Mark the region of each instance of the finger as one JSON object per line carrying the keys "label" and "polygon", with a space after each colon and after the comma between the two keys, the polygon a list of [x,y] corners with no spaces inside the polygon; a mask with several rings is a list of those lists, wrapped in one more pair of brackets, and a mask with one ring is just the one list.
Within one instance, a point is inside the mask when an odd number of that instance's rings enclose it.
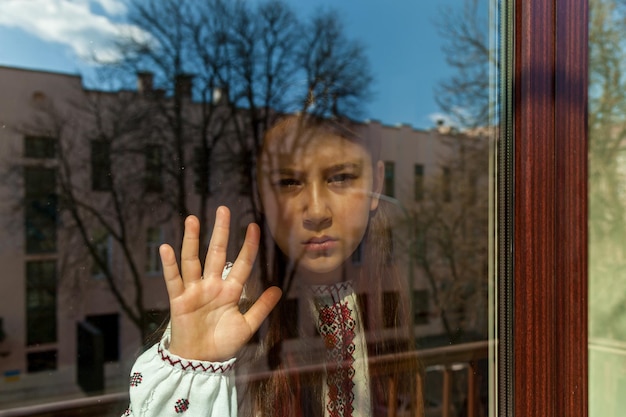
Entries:
{"label": "finger", "polygon": [[281,298],[282,292],[279,288],[274,286],[265,290],[259,298],[244,315],[245,318],[253,334],[257,330]]}
{"label": "finger", "polygon": [[250,275],[259,248],[260,232],[258,225],[251,223],[248,226],[242,248],[228,276],[228,280],[234,280],[242,285],[243,285]]}
{"label": "finger", "polygon": [[219,278],[221,281],[221,277],[226,261],[227,249],[228,245],[230,222],[230,212],[227,207],[219,206],[216,212],[216,218],[206,257],[205,262],[205,277]]}
{"label": "finger", "polygon": [[167,291],[170,299],[171,300],[181,295],[184,291],[184,286],[176,260],[176,257],[173,249],[168,245],[165,244],[160,246],[159,251],[163,268],[163,273]]}
{"label": "finger", "polygon": [[183,282],[186,285],[200,280],[202,271],[200,261],[198,256],[199,246],[199,233],[200,227],[198,219],[194,216],[188,216],[185,221],[185,227],[182,245],[181,256],[181,266]]}

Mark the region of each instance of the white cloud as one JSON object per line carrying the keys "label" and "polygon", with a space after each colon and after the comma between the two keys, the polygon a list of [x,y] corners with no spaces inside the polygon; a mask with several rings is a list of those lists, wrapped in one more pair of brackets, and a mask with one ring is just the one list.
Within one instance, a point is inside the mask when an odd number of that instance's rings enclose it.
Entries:
{"label": "white cloud", "polygon": [[127,8],[124,2],[119,0],[94,0],[94,3],[98,3],[105,11],[107,13],[111,15],[122,15],[127,12]]}
{"label": "white cloud", "polygon": [[[119,58],[111,43],[115,36],[121,33],[132,33],[136,36],[147,36],[139,29],[126,24],[115,22],[111,17],[122,16],[126,11],[126,6],[122,0],[1,0],[0,5],[0,25],[18,28],[45,41],[64,44],[71,48],[79,58],[84,59],[88,61],[93,58],[110,61]],[[98,5],[108,16],[95,13],[92,9],[92,5]]]}

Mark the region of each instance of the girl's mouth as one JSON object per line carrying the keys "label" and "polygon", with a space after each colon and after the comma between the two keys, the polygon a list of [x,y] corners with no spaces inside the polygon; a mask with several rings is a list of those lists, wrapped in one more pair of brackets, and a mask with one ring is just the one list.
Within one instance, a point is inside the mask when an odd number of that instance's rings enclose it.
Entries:
{"label": "girl's mouth", "polygon": [[323,236],[319,237],[314,237],[302,242],[306,251],[327,251],[335,248],[337,244],[338,240],[334,238],[327,236]]}

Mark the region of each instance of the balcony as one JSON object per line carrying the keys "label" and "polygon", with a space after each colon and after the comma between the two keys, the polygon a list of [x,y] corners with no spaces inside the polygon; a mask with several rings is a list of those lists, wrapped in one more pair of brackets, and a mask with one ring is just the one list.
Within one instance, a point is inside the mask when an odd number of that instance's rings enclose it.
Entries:
{"label": "balcony", "polygon": [[[488,394],[479,388],[479,376],[478,365],[481,360],[487,360],[489,353],[489,341],[480,341],[449,346],[418,350],[414,353],[399,355],[395,354],[379,356],[370,361],[370,371],[373,375],[386,376],[389,362],[408,361],[414,354],[418,357],[425,370],[423,382],[421,379],[417,390],[424,395],[418,395],[424,402],[417,407],[424,409],[424,417],[454,417],[458,416],[477,417],[487,415],[486,405],[481,400],[481,396]],[[0,411],[0,417],[71,417],[78,416],[101,417],[119,417],[128,405],[128,392],[111,394],[74,399]],[[398,386],[394,378],[389,377],[388,382],[389,398],[394,399],[387,404],[384,413],[389,417],[408,417],[407,406],[396,394]],[[299,372],[316,372],[315,366]],[[463,392],[459,391],[459,387],[464,388]]]}

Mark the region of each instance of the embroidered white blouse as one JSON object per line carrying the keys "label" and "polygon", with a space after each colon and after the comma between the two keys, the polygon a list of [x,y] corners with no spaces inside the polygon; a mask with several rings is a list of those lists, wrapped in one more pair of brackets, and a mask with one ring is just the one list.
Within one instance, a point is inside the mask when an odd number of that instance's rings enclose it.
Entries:
{"label": "embroidered white blouse", "polygon": [[[147,417],[184,415],[184,417],[212,417],[237,416],[237,398],[234,369],[235,358],[219,363],[189,360],[174,355],[168,351],[170,332],[168,327],[160,342],[142,354],[137,360],[130,373],[130,404],[123,416]],[[371,415],[371,401],[366,344],[356,296],[350,282],[333,285],[313,287],[310,305],[326,347],[326,382],[323,393],[326,400],[325,417],[363,417]]]}

